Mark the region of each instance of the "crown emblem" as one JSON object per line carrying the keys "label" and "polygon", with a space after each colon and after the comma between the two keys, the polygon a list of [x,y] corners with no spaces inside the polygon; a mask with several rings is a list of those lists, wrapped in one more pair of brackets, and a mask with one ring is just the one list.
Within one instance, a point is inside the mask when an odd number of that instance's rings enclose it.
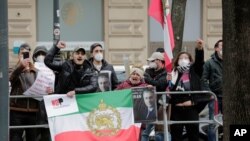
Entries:
{"label": "crown emblem", "polygon": [[117,133],[121,128],[121,119],[119,111],[114,108],[113,107],[106,104],[103,99],[101,99],[98,106],[97,107],[99,108],[97,108],[90,112],[90,113],[87,118],[87,124],[92,133],[96,135],[97,136],[113,136],[117,134]]}
{"label": "crown emblem", "polygon": [[104,111],[107,107],[107,106],[103,101],[103,99],[102,99],[99,104],[98,106],[100,111]]}

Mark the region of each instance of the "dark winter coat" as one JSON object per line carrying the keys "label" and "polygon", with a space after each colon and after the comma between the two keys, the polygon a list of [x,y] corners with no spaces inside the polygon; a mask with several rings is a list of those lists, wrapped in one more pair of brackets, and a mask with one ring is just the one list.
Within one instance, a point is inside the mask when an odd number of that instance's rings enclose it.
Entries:
{"label": "dark winter coat", "polygon": [[157,71],[154,71],[154,69],[152,73],[152,69],[150,74],[146,73],[148,72],[146,69],[144,76],[145,82],[150,85],[152,85],[156,87],[156,91],[158,92],[162,92],[166,91],[167,86],[167,82],[166,79],[167,73],[165,68],[163,68]]}
{"label": "dark winter coat", "polygon": [[[190,66],[189,75],[190,87],[190,91],[199,91],[203,90],[201,88],[200,79],[202,74],[204,61],[204,51],[202,50],[197,50],[196,48],[195,53],[195,62]],[[192,95],[186,94],[177,94],[175,95],[171,95],[171,103],[174,104],[182,103],[190,100],[196,105],[198,104],[198,102],[202,101],[203,94],[190,94]],[[176,91],[176,86],[178,82],[178,81],[182,75],[183,74],[174,69],[175,74],[177,74],[177,80],[172,86],[171,91]]]}
{"label": "dark winter coat", "polygon": [[55,56],[60,50],[60,49],[56,47],[52,47],[49,51],[45,58],[45,64],[51,69],[58,72],[58,81],[55,89],[55,93],[58,94],[65,94],[70,91],[75,90],[76,94],[80,94],[87,93],[95,92],[97,89],[97,74],[94,72],[93,67],[89,61],[85,60],[83,64],[80,68],[72,61],[74,60],[68,60],[62,63],[62,62],[53,61],[53,60]]}
{"label": "dark winter coat", "polygon": [[[110,64],[105,60],[103,58],[102,62],[101,71],[110,71],[111,73],[111,83],[112,87],[111,87],[113,91],[115,89],[118,84],[118,80],[114,69],[113,67],[114,66]],[[93,63],[93,58],[90,58],[89,60],[92,65],[93,66],[94,66]],[[94,67],[94,70],[99,73],[101,72]]]}
{"label": "dark winter coat", "polygon": [[[30,69],[28,70],[24,70],[24,67],[20,65],[18,65],[13,71],[10,76],[10,81],[12,89],[11,90],[10,95],[23,95],[23,94],[27,89],[31,87],[34,82],[36,78],[36,72],[33,66],[34,65],[30,65]],[[38,110],[38,101],[32,98],[19,98],[17,99],[13,98],[11,99],[10,100],[10,110],[16,111],[27,112],[37,112]]]}
{"label": "dark winter coat", "polygon": [[214,53],[209,60],[207,60],[203,67],[203,73],[201,81],[203,91],[204,90],[211,91],[215,93],[218,97],[222,97],[222,64],[222,60],[218,57],[217,53]]}

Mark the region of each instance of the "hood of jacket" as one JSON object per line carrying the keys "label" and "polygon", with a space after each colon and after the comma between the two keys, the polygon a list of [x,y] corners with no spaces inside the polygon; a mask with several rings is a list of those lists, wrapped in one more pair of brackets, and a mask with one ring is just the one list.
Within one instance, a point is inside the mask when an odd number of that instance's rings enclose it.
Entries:
{"label": "hood of jacket", "polygon": [[48,51],[46,47],[44,46],[37,46],[34,51],[33,54],[32,58],[34,62],[36,61],[35,58],[36,58],[38,53],[41,52],[42,52],[46,54],[47,54]]}

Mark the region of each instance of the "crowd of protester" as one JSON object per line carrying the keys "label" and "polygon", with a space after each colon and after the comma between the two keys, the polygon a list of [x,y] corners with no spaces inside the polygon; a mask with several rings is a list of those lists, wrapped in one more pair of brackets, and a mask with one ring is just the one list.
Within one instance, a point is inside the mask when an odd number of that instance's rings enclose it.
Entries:
{"label": "crowd of protester", "polygon": [[[156,92],[175,91],[199,91],[206,90],[214,92],[217,96],[219,101],[219,110],[222,114],[222,40],[220,40],[214,45],[215,52],[208,61],[204,62],[204,42],[199,39],[196,43],[194,60],[190,53],[186,52],[180,52],[173,62],[173,68],[171,72],[166,72],[166,67],[163,48],[158,49],[147,59],[148,63],[148,68],[144,71],[142,64],[134,64],[131,68],[127,79],[119,84],[113,65],[108,63],[104,58],[104,51],[101,44],[95,43],[90,46],[90,57],[87,58],[85,49],[81,47],[76,47],[71,54],[71,59],[63,61],[59,61],[54,58],[62,49],[67,47],[66,42],[60,41],[48,51],[44,46],[37,46],[32,55],[30,46],[26,43],[21,45],[18,54],[18,61],[15,67],[10,73],[9,79],[11,87],[10,95],[22,95],[29,88],[30,88],[36,79],[38,71],[34,66],[32,62],[38,62],[43,63],[56,74],[56,80],[54,88],[48,87],[46,90],[47,94],[66,94],[69,98],[75,95],[113,90],[130,89],[134,87],[155,87]],[[170,120],[179,121],[195,121],[199,120],[199,113],[207,103],[210,110],[209,115],[212,118],[214,108],[213,97],[203,98],[200,96],[185,94],[180,95],[168,95],[169,99],[169,105],[167,110]],[[43,101],[38,101],[32,98],[26,99],[11,99],[10,104],[10,126],[26,125],[47,124],[47,119],[46,112]],[[24,130],[26,141],[50,141],[49,129],[14,129],[10,130],[10,141],[23,141]],[[189,141],[199,141],[199,123],[195,124],[174,124],[170,125],[169,136],[168,140],[177,141],[183,141],[182,135],[185,129]],[[163,125],[155,125],[151,123],[147,123],[141,125],[141,141],[149,141],[150,132],[155,131],[155,141],[164,141],[164,131]],[[162,98],[158,95],[156,98],[158,120],[163,120],[163,115]],[[214,125],[210,125],[208,133],[208,141],[215,141]],[[104,72],[109,76],[104,75],[99,75]]]}

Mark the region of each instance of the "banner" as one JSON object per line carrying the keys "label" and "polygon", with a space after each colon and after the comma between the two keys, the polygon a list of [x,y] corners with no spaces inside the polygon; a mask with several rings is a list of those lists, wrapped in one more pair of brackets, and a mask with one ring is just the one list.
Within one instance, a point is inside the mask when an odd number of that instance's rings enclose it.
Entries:
{"label": "banner", "polygon": [[[35,67],[38,71],[38,73],[35,81],[31,87],[26,91],[25,90],[24,95],[34,95],[38,96],[42,95],[47,95],[47,88],[52,88],[53,92],[54,90],[55,76],[52,70],[49,69],[44,63],[40,63],[36,62],[35,65]],[[42,98],[36,98],[34,99],[41,100],[42,100]]]}
{"label": "banner", "polygon": [[[75,100],[78,108],[78,112],[66,113],[62,112],[56,116],[51,115],[48,113],[49,118],[48,118],[52,141],[116,141],[138,141],[140,132],[140,124],[135,124],[134,122],[133,107],[131,90],[121,90],[119,91],[110,91],[98,93],[76,95],[76,97],[72,99]],[[51,96],[44,96],[46,111],[53,107],[52,102]],[[68,106],[61,106],[62,109]],[[59,100],[57,97],[53,100]]]}

